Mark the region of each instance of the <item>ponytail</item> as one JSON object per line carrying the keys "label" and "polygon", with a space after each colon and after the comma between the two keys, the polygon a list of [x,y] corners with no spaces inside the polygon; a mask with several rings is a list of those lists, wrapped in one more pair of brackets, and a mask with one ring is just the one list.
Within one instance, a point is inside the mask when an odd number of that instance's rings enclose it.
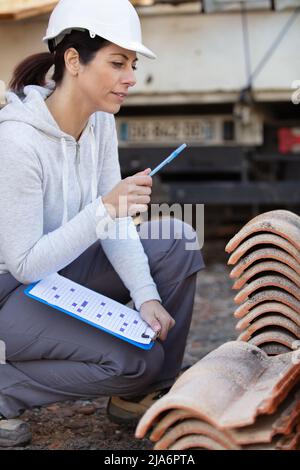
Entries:
{"label": "ponytail", "polygon": [[9,84],[9,88],[17,94],[23,92],[23,88],[27,85],[33,85],[46,86],[46,76],[51,67],[54,66],[54,72],[51,78],[58,87],[61,83],[64,76],[65,66],[64,53],[69,48],[74,48],[78,51],[81,63],[85,65],[91,61],[99,50],[109,44],[109,41],[98,36],[94,38],[90,37],[89,31],[72,30],[72,32],[66,35],[60,43],[56,47],[53,53],[45,52],[32,55],[28,57],[18,64],[13,73],[12,79]]}
{"label": "ponytail", "polygon": [[45,84],[46,75],[49,70],[54,64],[54,54],[46,52],[31,55],[18,64],[14,70],[12,78],[9,84],[9,88],[13,91],[17,93],[24,90],[22,89],[27,85],[37,85],[44,86]]}

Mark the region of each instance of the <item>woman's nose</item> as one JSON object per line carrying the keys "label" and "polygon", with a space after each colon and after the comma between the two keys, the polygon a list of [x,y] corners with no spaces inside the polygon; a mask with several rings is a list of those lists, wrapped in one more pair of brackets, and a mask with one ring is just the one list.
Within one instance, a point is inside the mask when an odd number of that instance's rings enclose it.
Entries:
{"label": "woman's nose", "polygon": [[130,70],[132,71],[128,71],[128,72],[124,78],[123,82],[127,84],[127,85],[132,87],[133,86],[136,84],[136,79],[134,70]]}

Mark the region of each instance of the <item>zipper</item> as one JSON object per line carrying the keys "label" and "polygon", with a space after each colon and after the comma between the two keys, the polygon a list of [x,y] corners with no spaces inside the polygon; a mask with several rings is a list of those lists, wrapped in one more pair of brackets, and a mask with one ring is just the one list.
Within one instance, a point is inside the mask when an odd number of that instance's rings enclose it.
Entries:
{"label": "zipper", "polygon": [[83,195],[83,190],[82,186],[79,172],[80,156],[80,144],[76,142],[76,160],[75,158],[76,164],[76,169],[77,179],[79,184],[80,192],[80,200],[79,211],[83,210],[82,209]]}

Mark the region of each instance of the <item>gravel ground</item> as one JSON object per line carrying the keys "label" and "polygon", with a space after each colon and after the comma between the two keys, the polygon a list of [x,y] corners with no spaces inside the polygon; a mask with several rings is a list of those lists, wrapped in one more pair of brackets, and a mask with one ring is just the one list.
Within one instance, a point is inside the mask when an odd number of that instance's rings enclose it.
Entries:
{"label": "gravel ground", "polygon": [[[46,407],[36,408],[24,412],[20,418],[30,423],[32,432],[32,441],[23,449],[30,450],[148,450],[152,449],[152,443],[147,439],[137,441],[134,437],[134,429],[114,424],[107,419],[105,410],[108,397],[101,397],[94,400],[81,400],[52,404]],[[205,243],[203,252],[207,268],[198,274],[197,287],[192,324],[189,335],[184,359],[184,363],[195,363],[209,352],[229,340],[236,339],[237,335],[234,328],[236,322],[233,317],[234,305],[233,301],[232,282],[229,277],[229,269],[226,264],[228,258],[224,251],[226,240],[218,240]]]}

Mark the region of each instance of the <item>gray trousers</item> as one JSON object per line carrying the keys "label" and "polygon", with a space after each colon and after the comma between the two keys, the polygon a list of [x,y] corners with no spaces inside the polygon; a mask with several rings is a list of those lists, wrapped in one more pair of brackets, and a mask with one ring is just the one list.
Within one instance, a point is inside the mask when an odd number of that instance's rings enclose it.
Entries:
{"label": "gray trousers", "polygon": [[[204,265],[200,250],[186,250],[186,237],[176,239],[173,221],[170,239],[147,239],[146,235],[150,232],[152,224],[158,224],[161,230],[165,221],[144,222],[139,229],[139,235],[145,251],[148,257],[152,276],[156,284],[165,308],[177,322],[164,342],[157,340],[151,350],[143,350],[26,296],[23,291],[26,287],[9,274],[0,274],[0,339],[6,343],[6,364],[0,365],[0,413],[7,418],[17,417],[26,409],[60,401],[82,398],[94,398],[104,395],[130,396],[154,390],[172,384],[181,367],[193,309],[196,279],[196,274]],[[131,300],[128,291],[103,252],[100,242],[96,242],[72,263],[58,273],[91,289],[126,304]],[[183,225],[181,221],[176,221],[176,233]],[[189,225],[189,239],[196,234]]]}

